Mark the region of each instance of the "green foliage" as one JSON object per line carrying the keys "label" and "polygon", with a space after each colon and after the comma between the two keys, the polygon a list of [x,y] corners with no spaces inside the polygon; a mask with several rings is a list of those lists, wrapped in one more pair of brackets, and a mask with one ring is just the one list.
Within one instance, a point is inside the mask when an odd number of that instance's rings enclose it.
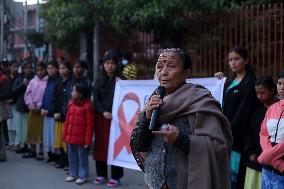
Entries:
{"label": "green foliage", "polygon": [[74,40],[78,38],[80,33],[86,32],[89,28],[93,28],[96,22],[100,21],[110,25],[117,31],[127,33],[133,29],[143,31],[152,32],[162,39],[167,39],[179,36],[185,27],[188,27],[187,21],[190,16],[195,13],[200,14],[203,12],[208,12],[224,10],[230,10],[235,9],[241,6],[259,3],[265,3],[269,0],[213,0],[85,0],[81,1],[77,0],[50,0],[42,6],[40,14],[48,23],[47,37],[51,41],[64,49],[69,51],[74,50]]}
{"label": "green foliage", "polygon": [[74,44],[74,40],[77,41],[80,33],[82,33],[87,30],[88,27],[94,27],[93,19],[94,5],[92,0],[86,0],[82,1],[74,0],[51,0],[42,6],[40,10],[40,16],[46,20],[47,24],[47,38],[52,42],[67,51],[72,51],[78,48]]}
{"label": "green foliage", "polygon": [[45,38],[45,34],[41,32],[38,32],[34,30],[30,30],[26,32],[24,31],[16,31],[14,32],[18,35],[24,40],[28,43],[32,45],[36,48],[42,47],[46,42]]}
{"label": "green foliage", "polygon": [[45,43],[46,42],[45,39],[44,33],[34,31],[30,31],[26,33],[25,33],[27,41],[28,41],[37,48],[42,47]]}

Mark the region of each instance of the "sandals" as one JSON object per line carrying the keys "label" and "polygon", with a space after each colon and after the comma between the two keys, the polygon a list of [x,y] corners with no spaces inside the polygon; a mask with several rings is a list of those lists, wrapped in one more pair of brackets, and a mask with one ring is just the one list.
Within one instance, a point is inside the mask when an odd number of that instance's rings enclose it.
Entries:
{"label": "sandals", "polygon": [[107,182],[107,181],[106,177],[103,177],[99,176],[92,182],[95,184],[99,185]]}
{"label": "sandals", "polygon": [[107,184],[108,187],[117,187],[121,184],[119,180],[111,179],[110,179]]}

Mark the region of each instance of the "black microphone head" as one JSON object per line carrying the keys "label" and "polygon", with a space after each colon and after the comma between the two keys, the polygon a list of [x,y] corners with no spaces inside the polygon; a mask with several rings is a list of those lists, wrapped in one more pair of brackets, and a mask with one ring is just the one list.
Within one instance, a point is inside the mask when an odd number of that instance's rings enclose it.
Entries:
{"label": "black microphone head", "polygon": [[162,100],[164,97],[166,92],[166,88],[163,86],[159,86],[156,90],[156,92],[160,97]]}

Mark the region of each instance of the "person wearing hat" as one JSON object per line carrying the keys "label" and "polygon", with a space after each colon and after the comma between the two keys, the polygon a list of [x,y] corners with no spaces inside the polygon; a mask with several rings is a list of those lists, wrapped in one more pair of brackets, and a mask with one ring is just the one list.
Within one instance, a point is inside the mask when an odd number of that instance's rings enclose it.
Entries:
{"label": "person wearing hat", "polygon": [[136,80],[137,78],[137,68],[135,64],[132,60],[132,53],[128,52],[123,52],[122,55],[122,63],[123,69],[122,73],[123,79],[130,80]]}
{"label": "person wearing hat", "polygon": [[94,182],[96,184],[102,184],[107,182],[107,186],[114,187],[120,185],[120,179],[123,175],[123,168],[116,166],[111,165],[111,178],[112,179],[108,180],[107,165],[108,147],[110,131],[110,127],[112,116],[112,108],[115,86],[116,82],[120,75],[119,70],[118,57],[116,52],[112,50],[108,50],[104,55],[103,60],[103,68],[98,77],[95,84],[94,91],[94,99],[95,115],[95,132],[94,155],[93,157],[96,162],[96,168],[97,176]]}

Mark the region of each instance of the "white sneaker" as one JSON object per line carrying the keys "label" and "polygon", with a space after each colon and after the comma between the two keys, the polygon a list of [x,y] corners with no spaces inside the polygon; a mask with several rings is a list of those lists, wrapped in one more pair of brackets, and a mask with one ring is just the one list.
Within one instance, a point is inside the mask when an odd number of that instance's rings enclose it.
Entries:
{"label": "white sneaker", "polygon": [[77,177],[69,176],[64,180],[67,182],[71,182],[75,181]]}
{"label": "white sneaker", "polygon": [[80,178],[80,177],[76,179],[75,183],[78,184],[82,184],[87,181],[86,180],[85,178]]}

